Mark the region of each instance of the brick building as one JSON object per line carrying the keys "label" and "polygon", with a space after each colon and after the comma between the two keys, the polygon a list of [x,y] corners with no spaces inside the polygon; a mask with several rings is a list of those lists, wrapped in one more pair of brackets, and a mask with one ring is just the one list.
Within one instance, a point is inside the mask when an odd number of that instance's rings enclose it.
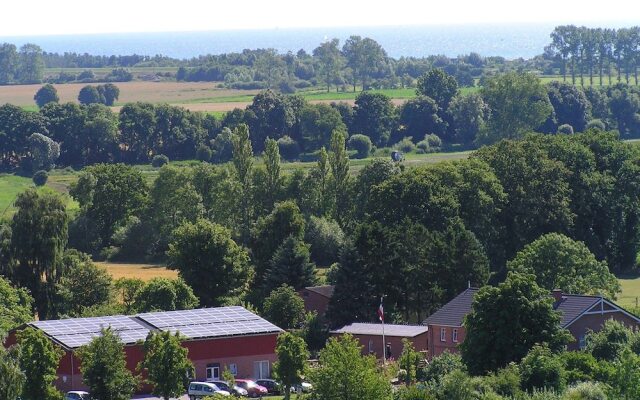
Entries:
{"label": "brick building", "polygon": [[318,315],[325,315],[328,309],[329,303],[334,291],[334,286],[330,285],[326,285],[322,286],[306,287],[298,291],[304,302],[306,312],[317,312]]}
{"label": "brick building", "polygon": [[[225,366],[237,377],[257,379],[270,377],[272,365],[276,360],[275,348],[277,335],[283,330],[241,307],[221,307],[190,310],[146,313],[133,316],[122,315],[103,317],[70,319],[32,322],[11,332],[5,343],[7,347],[15,343],[17,331],[29,326],[40,330],[64,351],[57,373],[56,387],[64,391],[85,389],[79,367],[80,363],[74,352],[81,346],[87,344],[105,328],[109,327],[119,335],[124,345],[128,370],[135,372],[138,364],[143,358],[143,343],[148,334],[153,331],[162,331],[179,332],[184,337],[183,346],[189,350],[188,356],[195,366],[195,380],[220,379]],[[143,387],[142,392],[148,391],[149,387]]]}
{"label": "brick building", "polygon": [[[565,294],[558,290],[554,290],[551,294],[555,300],[553,306],[561,315],[561,327],[567,329],[576,340],[567,346],[569,350],[577,350],[585,347],[585,338],[589,331],[599,331],[607,320],[612,319],[620,322],[629,328],[636,330],[640,327],[640,319],[613,302],[602,297],[596,296]],[[465,331],[463,324],[464,317],[471,311],[474,296],[479,289],[475,288],[468,288],[425,320],[423,324],[429,327],[428,342],[429,357],[434,357],[445,351],[458,352],[458,345],[464,341]]]}
{"label": "brick building", "polygon": [[[425,326],[384,324],[385,341],[389,346],[391,351],[390,358],[397,359],[402,351],[403,348],[402,339],[407,339],[412,342],[414,348],[418,351],[427,352],[427,341],[428,327]],[[330,332],[334,337],[349,333],[357,339],[362,347],[362,355],[374,354],[378,358],[383,358],[383,351],[382,324],[364,323],[354,323]]]}

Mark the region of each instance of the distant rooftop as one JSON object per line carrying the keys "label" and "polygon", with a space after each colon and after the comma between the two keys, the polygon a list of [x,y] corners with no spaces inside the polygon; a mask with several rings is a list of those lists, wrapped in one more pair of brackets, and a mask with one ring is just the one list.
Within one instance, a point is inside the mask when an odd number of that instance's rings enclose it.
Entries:
{"label": "distant rooftop", "polygon": [[334,290],[334,286],[332,285],[325,285],[321,286],[305,287],[304,290],[314,292],[328,298],[331,298],[333,294]]}
{"label": "distant rooftop", "polygon": [[100,317],[37,321],[26,324],[41,330],[54,341],[69,349],[74,349],[87,344],[95,337],[99,336],[102,329],[111,328],[120,338],[125,345],[130,345],[145,340],[150,331],[162,331],[179,332],[186,340],[195,339],[255,335],[282,332],[280,328],[240,306],[229,307],[207,308],[188,310],[145,313],[134,316],[121,315]]}
{"label": "distant rooftop", "polygon": [[426,319],[423,323],[425,325],[461,326],[464,318],[471,310],[471,308],[475,294],[480,289],[476,288],[468,288]]}
{"label": "distant rooftop", "polygon": [[[330,332],[337,334],[368,335],[375,335],[382,336],[382,324],[366,323],[354,323]],[[385,336],[406,337],[414,337],[427,332],[428,331],[428,327],[420,325],[406,325],[384,324],[384,332]]]}

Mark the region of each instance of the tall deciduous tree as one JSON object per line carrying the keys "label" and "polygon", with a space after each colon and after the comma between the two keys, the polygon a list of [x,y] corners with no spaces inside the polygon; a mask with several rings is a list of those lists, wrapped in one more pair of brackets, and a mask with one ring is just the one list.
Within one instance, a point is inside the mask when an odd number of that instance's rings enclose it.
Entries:
{"label": "tall deciduous tree", "polygon": [[0,341],[8,331],[34,319],[32,309],[33,299],[26,289],[13,287],[9,281],[0,274]]}
{"label": "tall deciduous tree", "polygon": [[327,400],[362,399],[369,399],[388,400],[392,399],[391,387],[385,377],[377,371],[375,356],[362,356],[360,347],[357,340],[350,335],[345,335],[339,338],[331,338],[324,349],[320,351],[319,366],[311,371],[311,379],[314,384],[314,390],[318,397]]}
{"label": "tall deciduous tree", "polygon": [[21,83],[29,84],[38,83],[42,81],[44,73],[44,68],[45,66],[43,58],[42,50],[38,45],[27,43],[19,48],[19,61],[18,76]]}
{"label": "tall deciduous tree", "polygon": [[12,234],[11,243],[12,251],[17,262],[14,280],[30,290],[36,300],[35,305],[40,318],[44,319],[50,316],[56,284],[60,281],[64,273],[61,260],[67,242],[68,228],[68,218],[65,205],[59,195],[46,192],[40,193],[33,188],[18,195],[14,204],[18,210],[12,219]]}
{"label": "tall deciduous tree", "polygon": [[583,294],[606,294],[613,299],[620,290],[620,285],[615,275],[611,274],[605,262],[596,260],[596,258],[582,242],[575,241],[564,235],[555,233],[551,233],[542,236],[519,251],[513,260],[509,261],[508,266],[510,270],[535,274],[538,285],[548,290],[559,289],[566,293]]}
{"label": "tall deciduous tree", "polygon": [[249,257],[246,250],[233,241],[230,231],[223,227],[200,218],[196,223],[186,223],[177,228],[173,235],[173,240],[169,245],[168,255],[171,267],[178,270],[181,278],[191,287],[203,306],[218,306],[226,304],[231,298],[243,294],[252,271],[249,264]]}
{"label": "tall deciduous tree", "polygon": [[279,148],[276,140],[269,138],[265,142],[264,160],[266,172],[266,177],[267,179],[265,183],[267,192],[267,208],[271,210],[278,197],[281,187],[281,179],[280,156]]}
{"label": "tall deciduous tree", "polygon": [[93,339],[90,343],[80,348],[77,353],[81,363],[80,368],[83,378],[83,382],[89,389],[92,397],[102,400],[129,400],[139,383],[137,378],[127,369],[124,348],[119,336],[110,328],[102,330],[101,334]]}
{"label": "tall deciduous tree", "polygon": [[284,391],[284,400],[290,400],[291,388],[300,383],[306,368],[306,364],[309,354],[307,347],[303,339],[288,332],[286,332],[279,335],[277,339],[276,349],[276,353],[278,357],[278,361],[274,364],[274,373],[278,380],[282,383]]}
{"label": "tall deciduous tree", "polygon": [[144,360],[139,364],[139,369],[147,372],[147,382],[153,386],[152,393],[163,398],[164,400],[168,400],[173,397],[179,397],[184,393],[184,389],[188,383],[188,376],[193,376],[195,371],[193,365],[188,357],[188,349],[182,346],[179,331],[174,334],[168,331],[158,333],[152,332],[146,339],[144,345]]}
{"label": "tall deciduous tree", "polygon": [[253,169],[253,152],[248,127],[242,124],[235,129],[232,136],[233,156],[233,163],[238,181],[241,188],[241,213],[242,217],[241,224],[241,236],[243,243],[247,243],[249,236],[252,200],[250,199],[252,182],[251,177]]}
{"label": "tall deciduous tree", "polygon": [[560,328],[560,314],[553,309],[553,299],[547,290],[539,287],[535,282],[535,276],[531,275],[510,273],[505,281],[496,287],[485,286],[475,296],[471,311],[466,317],[464,323],[467,334],[461,346],[463,358],[471,373],[477,374],[494,371],[513,361],[517,362],[523,358],[536,343],[547,343],[552,350],[559,350],[572,338],[566,330]]}
{"label": "tall deciduous tree", "polygon": [[539,78],[529,73],[516,73],[512,72],[489,78],[481,90],[481,94],[491,111],[489,120],[483,141],[492,143],[502,138],[519,138],[524,134],[538,127],[546,120],[553,110],[544,86]]}
{"label": "tall deciduous tree", "polygon": [[24,383],[26,380],[25,374],[21,368],[19,361],[19,349],[15,346],[5,350],[4,346],[0,346],[0,398],[8,400],[17,400],[21,394]]}
{"label": "tall deciduous tree", "polygon": [[46,84],[39,89],[34,96],[34,99],[38,107],[41,108],[45,105],[49,103],[59,103],[59,98],[57,92],[54,86],[50,84]]}
{"label": "tall deciduous tree", "polygon": [[26,376],[26,380],[23,386],[22,398],[26,400],[54,400],[59,398],[60,394],[52,384],[57,378],[56,372],[63,353],[42,331],[32,328],[28,328],[18,333],[18,340],[20,347],[20,365]]}
{"label": "tall deciduous tree", "polygon": [[454,77],[448,74],[443,70],[439,68],[433,68],[418,79],[417,87],[416,91],[418,95],[433,98],[440,109],[444,112],[448,109],[449,104],[458,91],[458,84]]}
{"label": "tall deciduous tree", "polygon": [[385,146],[389,139],[396,117],[395,109],[389,97],[381,93],[362,92],[356,97],[354,111],[354,118],[350,133],[360,133],[369,136],[373,143],[377,146]]}
{"label": "tall deciduous tree", "polygon": [[293,329],[299,327],[305,319],[305,315],[304,302],[292,286],[285,284],[271,291],[264,301],[264,309],[263,314],[266,319],[279,327],[283,329]]}
{"label": "tall deciduous tree", "polygon": [[192,309],[198,306],[199,302],[192,289],[181,279],[154,278],[137,290],[135,294],[135,299],[131,307],[138,312],[164,311],[183,310]]}
{"label": "tall deciduous tree", "polygon": [[327,88],[327,92],[329,92],[332,83],[340,76],[340,72],[344,62],[342,55],[339,49],[339,39],[334,38],[323,43],[315,49],[313,51],[313,56],[318,60],[320,71]]}
{"label": "tall deciduous tree", "polygon": [[345,224],[345,212],[348,208],[349,167],[349,157],[347,153],[345,133],[341,131],[335,131],[332,133],[329,157],[329,162],[333,178],[332,182],[333,186],[333,191],[336,197],[335,203],[336,205],[334,217],[341,224]]}

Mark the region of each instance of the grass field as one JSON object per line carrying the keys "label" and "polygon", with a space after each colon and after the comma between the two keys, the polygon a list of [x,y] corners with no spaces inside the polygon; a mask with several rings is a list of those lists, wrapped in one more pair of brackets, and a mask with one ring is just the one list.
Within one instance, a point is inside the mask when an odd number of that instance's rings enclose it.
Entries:
{"label": "grass field", "polygon": [[[31,178],[7,174],[0,174],[0,220],[9,218],[14,212],[13,204],[18,194],[34,186]],[[68,194],[69,185],[76,177],[69,175],[60,175],[58,176],[52,176],[44,187],[37,189],[43,191],[51,190],[63,194],[67,204],[67,209],[71,214],[78,210],[78,203],[73,200]]]}
{"label": "grass field", "polygon": [[146,264],[118,263],[108,262],[96,262],[96,265],[105,268],[110,275],[115,279],[122,278],[138,278],[144,281],[148,281],[153,278],[159,277],[162,278],[175,279],[178,275],[177,271],[168,269],[164,265]]}
{"label": "grass field", "polygon": [[617,302],[619,305],[627,309],[636,308],[637,305],[640,305],[640,277],[635,276],[633,277],[624,277],[618,278],[622,288],[622,293],[618,295]]}

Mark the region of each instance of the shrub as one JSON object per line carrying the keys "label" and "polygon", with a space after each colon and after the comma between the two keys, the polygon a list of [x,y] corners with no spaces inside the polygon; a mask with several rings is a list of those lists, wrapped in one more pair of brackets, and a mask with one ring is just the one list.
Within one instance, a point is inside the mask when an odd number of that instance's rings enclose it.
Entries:
{"label": "shrub", "polygon": [[281,155],[284,159],[289,161],[298,159],[300,152],[300,148],[297,142],[288,136],[282,136],[277,142],[279,149]]}
{"label": "shrub", "polygon": [[207,162],[211,160],[212,156],[212,150],[207,146],[203,144],[198,147],[198,148],[196,152],[196,158],[201,161]]}
{"label": "shrub", "polygon": [[404,153],[409,153],[415,151],[416,146],[415,145],[412,141],[412,137],[405,137],[394,145],[393,148],[398,150]]}
{"label": "shrub", "polygon": [[557,133],[560,134],[573,134],[574,132],[574,130],[572,126],[568,124],[563,124],[558,127]]}
{"label": "shrub", "polygon": [[601,384],[597,382],[582,382],[568,389],[563,397],[563,400],[607,400],[606,394]]}
{"label": "shrub", "polygon": [[500,395],[508,397],[514,397],[520,393],[520,387],[521,383],[520,379],[520,375],[518,367],[515,363],[511,363],[506,367],[499,370],[494,374],[490,375],[485,379],[493,391]]}
{"label": "shrub", "polygon": [[421,140],[423,141],[418,142],[416,146],[422,153],[427,153],[431,152],[431,148],[428,141],[426,140]]}
{"label": "shrub", "polygon": [[548,347],[536,345],[532,349],[522,361],[520,365],[521,375],[521,385],[523,389],[530,391],[534,389],[543,389],[562,390],[565,386],[565,370],[562,362],[558,356],[554,355]]}
{"label": "shrub", "polygon": [[362,159],[369,157],[372,147],[372,143],[369,137],[365,135],[359,134],[354,134],[349,138],[348,143],[349,148],[356,151],[356,158]]}
{"label": "shrub", "polygon": [[588,130],[592,130],[605,131],[606,127],[606,126],[602,120],[598,119],[593,119],[587,123],[586,129]]}
{"label": "shrub", "polygon": [[435,150],[435,149],[439,149],[442,145],[442,141],[440,137],[435,134],[429,134],[425,135],[424,140],[428,142],[429,146]]}
{"label": "shrub", "polygon": [[152,160],[151,165],[155,168],[159,168],[168,163],[169,162],[169,158],[165,155],[159,154],[160,155],[155,155]]}
{"label": "shrub", "polygon": [[33,175],[32,179],[35,185],[38,186],[44,186],[46,183],[48,179],[48,175],[47,171],[43,170],[39,170]]}

